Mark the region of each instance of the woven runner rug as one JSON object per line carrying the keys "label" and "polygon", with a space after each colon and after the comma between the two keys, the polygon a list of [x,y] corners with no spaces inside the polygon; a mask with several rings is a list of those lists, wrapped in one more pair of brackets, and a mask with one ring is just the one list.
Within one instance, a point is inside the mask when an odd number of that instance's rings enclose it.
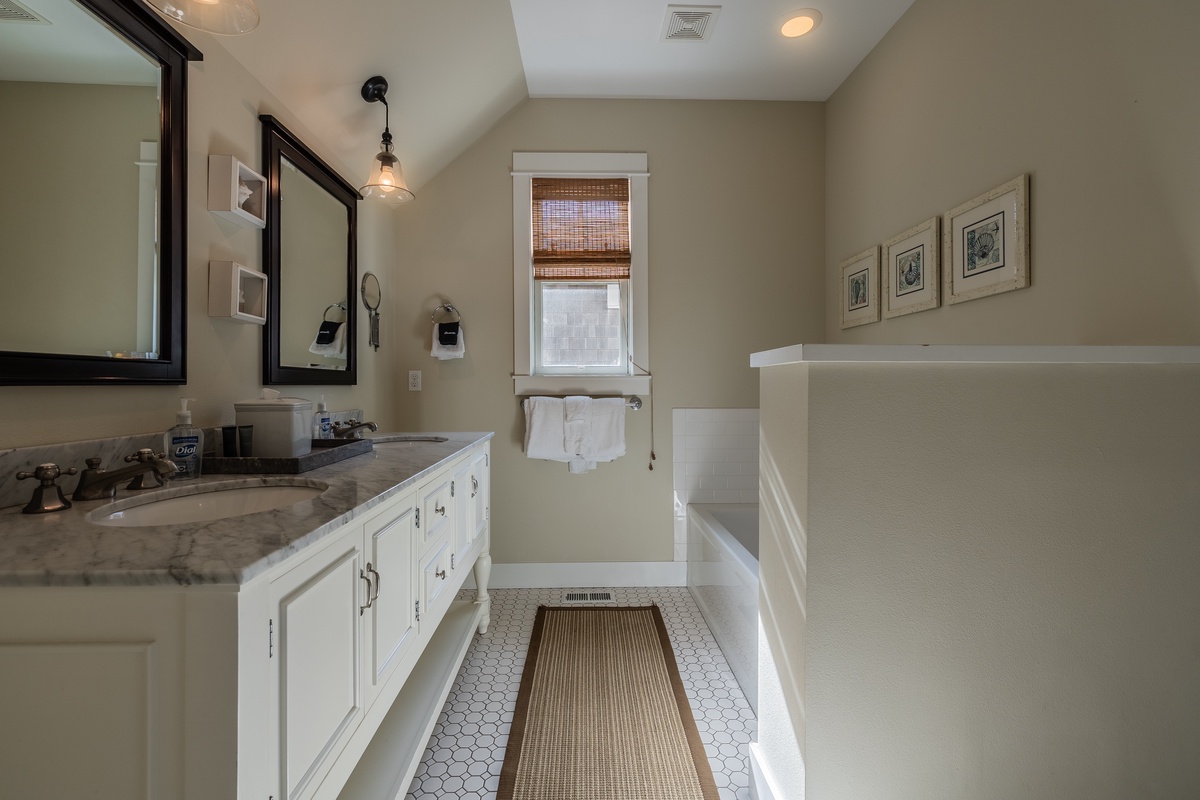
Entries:
{"label": "woven runner rug", "polygon": [[683,687],[663,620],[658,607],[542,607],[538,610],[501,773],[497,800],[717,800],[718,792]]}

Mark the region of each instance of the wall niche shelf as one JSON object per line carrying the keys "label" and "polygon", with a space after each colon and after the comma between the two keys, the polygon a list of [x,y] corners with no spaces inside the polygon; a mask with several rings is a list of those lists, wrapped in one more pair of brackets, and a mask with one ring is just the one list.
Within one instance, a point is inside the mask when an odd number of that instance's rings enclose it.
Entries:
{"label": "wall niche shelf", "polygon": [[266,320],[267,275],[231,261],[211,261],[209,273],[209,317],[225,317],[244,322],[264,325]]}
{"label": "wall niche shelf", "polygon": [[209,210],[224,218],[243,225],[261,229],[266,227],[265,207],[266,191],[266,179],[231,155],[209,154],[209,182],[208,205]]}

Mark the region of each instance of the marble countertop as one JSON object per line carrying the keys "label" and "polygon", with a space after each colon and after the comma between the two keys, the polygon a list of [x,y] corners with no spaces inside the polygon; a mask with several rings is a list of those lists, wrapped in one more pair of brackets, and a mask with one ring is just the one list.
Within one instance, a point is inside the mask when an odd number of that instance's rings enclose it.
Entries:
{"label": "marble countertop", "polygon": [[[74,502],[70,510],[47,514],[23,514],[19,506],[0,509],[0,586],[90,586],[223,585],[230,588],[246,583],[269,568],[412,486],[469,447],[491,438],[493,433],[448,433],[422,434],[447,437],[445,442],[422,441],[378,446],[372,451],[295,477],[328,485],[328,489],[316,497],[284,508],[214,521],[147,527],[112,527],[93,524],[85,517],[94,510],[135,497],[164,496],[195,492],[193,487],[218,483],[233,486],[261,486],[269,476],[202,475],[199,479],[144,492],[131,492],[118,487],[116,499]],[[62,485],[73,488],[73,479],[66,478]]]}

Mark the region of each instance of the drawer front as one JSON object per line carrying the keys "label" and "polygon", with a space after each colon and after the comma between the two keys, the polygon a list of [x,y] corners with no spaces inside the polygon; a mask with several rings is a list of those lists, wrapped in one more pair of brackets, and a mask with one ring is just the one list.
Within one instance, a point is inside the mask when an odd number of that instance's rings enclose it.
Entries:
{"label": "drawer front", "polygon": [[417,523],[422,554],[426,552],[441,539],[449,539],[448,534],[453,528],[453,483],[451,475],[447,474],[422,487],[421,493],[420,517]]}
{"label": "drawer front", "polygon": [[453,552],[449,539],[444,539],[421,560],[421,624],[423,629],[427,622],[435,624],[441,613],[448,605],[452,597],[451,582]]}

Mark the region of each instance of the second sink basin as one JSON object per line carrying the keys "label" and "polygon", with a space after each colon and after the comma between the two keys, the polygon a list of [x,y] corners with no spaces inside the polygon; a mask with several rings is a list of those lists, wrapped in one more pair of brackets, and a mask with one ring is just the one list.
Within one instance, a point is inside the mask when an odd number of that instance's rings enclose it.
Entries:
{"label": "second sink basin", "polygon": [[87,516],[88,521],[98,525],[130,527],[165,525],[210,521],[246,515],[286,507],[315,497],[327,489],[328,485],[317,481],[298,479],[267,479],[264,483],[249,485],[238,482],[215,483],[180,489],[168,489],[169,497],[157,491],[152,495],[125,499],[90,512]]}
{"label": "second sink basin", "polygon": [[439,443],[448,441],[447,437],[428,434],[384,434],[370,437],[370,438],[376,448],[382,445],[392,445],[422,443]]}

